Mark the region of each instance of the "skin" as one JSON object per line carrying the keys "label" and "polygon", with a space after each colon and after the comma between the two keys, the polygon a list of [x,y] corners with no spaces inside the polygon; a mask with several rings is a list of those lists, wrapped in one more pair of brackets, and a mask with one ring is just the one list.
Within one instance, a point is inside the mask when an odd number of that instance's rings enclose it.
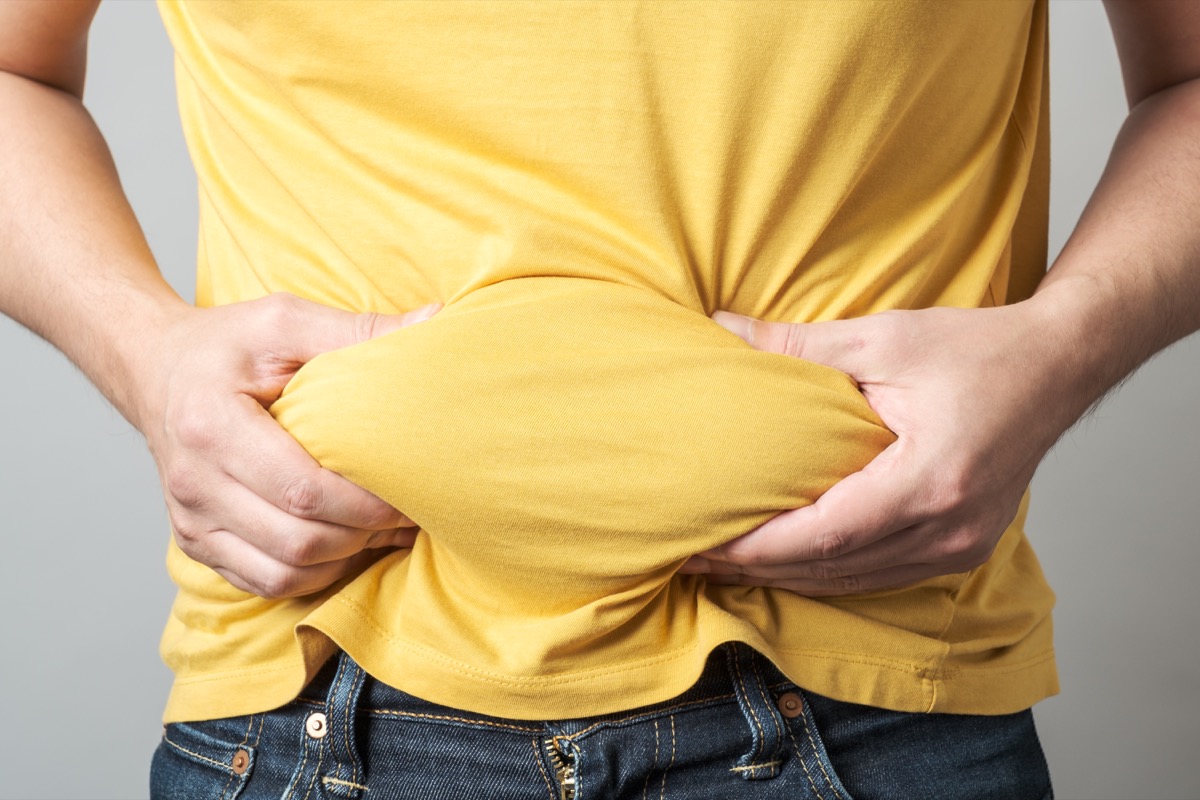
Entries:
{"label": "skin", "polygon": [[88,29],[98,2],[9,0],[0,4],[0,187],[0,309],[62,349],[145,437],[158,467],[175,539],[188,556],[215,569],[237,587],[267,597],[296,596],[320,590],[393,547],[410,545],[415,534],[412,522],[382,500],[318,465],[265,411],[300,366],[321,352],[352,345],[426,319],[436,306],[396,316],[348,313],[282,294],[220,308],[196,309],[179,297],[163,279],[123,193],[107,147],[82,103]]}
{"label": "skin", "polygon": [[846,478],[810,506],[781,514],[743,537],[690,560],[683,572],[709,573],[712,582],[776,586],[813,597],[893,588],[938,575],[967,571],[985,563],[1011,520],[1039,462],[1062,434],[1114,386],[1163,347],[1200,328],[1200,90],[1200,4],[1184,0],[1117,0],[1107,3],[1131,111],[1117,139],[1105,171],[1070,240],[1031,300],[1000,308],[893,311],[851,320],[804,324],[769,323],[719,311],[713,318],[757,348],[815,361],[849,373],[882,420],[899,436],[896,442],[860,472]]}
{"label": "skin", "polygon": [[[1043,455],[1099,398],[1158,350],[1200,327],[1200,225],[1200,146],[1200,5],[1188,0],[1115,0],[1108,5],[1132,110],[1101,181],[1071,240],[1032,299],[1005,308],[893,311],[853,320],[803,325],[770,324],[720,312],[714,318],[756,347],[825,363],[850,374],[899,440],[864,470],[844,480],[810,507],[783,514],[737,541],[692,559],[683,570],[709,574],[712,581],[780,586],[810,596],[868,591],[974,568],[990,555]],[[411,544],[411,522],[377,498],[318,466],[264,411],[296,369],[319,352],[353,344],[427,318],[435,306],[396,317],[342,312],[283,295],[209,310],[189,306],[163,281],[123,194],[104,141],[82,105],[87,31],[98,0],[10,0],[0,4],[0,107],[4,108],[0,176],[0,309],[62,349],[145,437],[159,469],[179,547],[245,590],[269,597],[298,596],[321,589],[375,557],[373,549]]]}

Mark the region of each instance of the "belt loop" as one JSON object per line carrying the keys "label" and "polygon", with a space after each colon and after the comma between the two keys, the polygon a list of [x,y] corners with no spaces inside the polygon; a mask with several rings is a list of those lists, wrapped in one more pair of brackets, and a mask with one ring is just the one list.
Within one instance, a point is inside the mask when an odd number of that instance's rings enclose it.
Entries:
{"label": "belt loop", "polygon": [[324,768],[320,779],[328,793],[353,800],[359,799],[366,790],[366,777],[356,741],[356,719],[360,697],[367,675],[348,654],[343,651],[339,654],[338,671],[331,685],[326,699],[327,731],[322,740]]}
{"label": "belt loop", "polygon": [[751,734],[752,742],[750,750],[740,758],[733,770],[746,780],[770,779],[779,776],[786,751],[787,729],[763,677],[759,664],[763,657],[751,648],[740,643],[731,643],[726,651],[729,671],[737,700]]}
{"label": "belt loop", "polygon": [[[285,796],[290,799],[305,800],[314,796],[333,796],[355,800],[361,800],[366,790],[366,777],[356,743],[356,714],[366,674],[345,652],[339,652],[335,673],[329,685],[322,710],[309,712],[303,722],[303,730],[299,732],[303,743],[301,760],[289,783]],[[316,789],[319,781],[323,789]]]}

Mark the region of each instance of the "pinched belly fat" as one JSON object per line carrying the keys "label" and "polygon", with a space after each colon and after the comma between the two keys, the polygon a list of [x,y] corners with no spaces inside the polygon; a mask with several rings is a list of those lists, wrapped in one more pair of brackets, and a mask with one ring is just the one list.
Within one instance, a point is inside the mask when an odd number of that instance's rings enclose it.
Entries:
{"label": "pinched belly fat", "polygon": [[614,597],[652,593],[663,587],[684,558],[748,531],[782,511],[809,504],[840,479],[860,469],[894,440],[846,374],[792,357],[756,351],[703,315],[639,287],[585,279],[523,278],[492,284],[448,305],[428,321],[353,347],[320,355],[301,369],[270,411],[322,465],[345,476],[402,510],[422,527],[423,564],[435,570],[444,590],[516,604],[533,616],[561,614]]}

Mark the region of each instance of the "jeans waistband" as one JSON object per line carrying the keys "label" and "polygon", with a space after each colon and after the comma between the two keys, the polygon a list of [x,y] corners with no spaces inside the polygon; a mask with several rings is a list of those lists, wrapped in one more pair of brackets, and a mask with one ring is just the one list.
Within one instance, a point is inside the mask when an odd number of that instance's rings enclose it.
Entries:
{"label": "jeans waistband", "polygon": [[796,688],[751,648],[731,643],[716,650],[693,688],[664,703],[586,719],[504,720],[425,702],[372,679],[347,656],[332,658],[297,701],[270,711],[241,717],[169,724],[155,756],[152,783],[155,800],[243,796],[267,797],[372,799],[445,797],[449,800],[524,800],[530,797],[569,797],[573,800],[627,800],[701,798],[845,800],[852,796],[924,797],[948,800],[1052,797],[1046,765],[1029,711],[996,717],[898,712],[841,702]]}
{"label": "jeans waistband", "polygon": [[[723,703],[736,703],[750,735],[751,745],[734,767],[747,780],[772,778],[779,773],[779,753],[786,747],[787,725],[781,717],[779,695],[795,687],[769,660],[742,643],[727,643],[713,651],[699,679],[685,693],[660,703],[609,714],[583,718],[534,721],[501,719],[431,704],[370,677],[344,652],[331,659],[302,693],[301,697],[322,703],[328,740],[323,759],[336,759],[338,780],[344,792],[353,791],[363,767],[355,746],[355,716],[360,713],[381,713],[425,718],[450,724],[484,725],[526,736],[533,730],[565,747],[605,729],[642,723],[690,709]],[[315,748],[320,739],[307,739]]]}

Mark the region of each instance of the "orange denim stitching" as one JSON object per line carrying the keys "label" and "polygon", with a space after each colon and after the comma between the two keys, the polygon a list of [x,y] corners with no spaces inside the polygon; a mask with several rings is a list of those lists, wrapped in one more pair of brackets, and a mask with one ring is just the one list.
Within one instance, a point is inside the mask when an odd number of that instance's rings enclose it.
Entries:
{"label": "orange denim stitching", "polygon": [[[351,747],[349,731],[348,732],[350,718],[353,712],[350,702],[346,701],[343,717],[343,744],[351,770],[351,782],[346,785],[357,785],[358,778],[357,769],[357,760],[354,756]],[[355,681],[361,679],[359,675],[351,676],[351,692]]]}
{"label": "orange denim stitching", "polygon": [[668,772],[673,765],[676,755],[676,739],[674,715],[669,716],[671,723],[671,757],[666,769],[663,770],[660,794],[660,800],[664,800],[665,796],[665,790]]}
{"label": "orange denim stitching", "polygon": [[753,771],[778,766],[783,763],[781,760],[775,760],[773,761],[745,766],[737,766],[730,768],[730,771],[737,772],[742,772]]}
{"label": "orange denim stitching", "polygon": [[809,711],[807,702],[803,700],[804,704],[804,712],[800,715],[803,722],[806,735],[816,757],[819,766],[831,791],[836,795],[840,796],[841,793],[835,788],[829,775],[825,768],[814,740],[808,720],[808,715]]}
{"label": "orange denim stitching", "polygon": [[797,759],[799,760],[811,787],[818,800],[824,800],[805,762],[804,754],[800,748],[792,730],[789,725],[788,732],[795,750]]}
{"label": "orange denim stitching", "polygon": [[556,800],[554,790],[543,763],[543,757],[540,748],[540,743],[538,738],[534,737],[531,742],[535,755],[535,761],[542,776],[548,791],[548,796],[550,800]]}
{"label": "orange denim stitching", "polygon": [[[234,781],[239,777],[237,773],[231,769],[229,778],[221,791],[221,796],[222,800],[227,796]],[[239,750],[246,745],[249,739],[250,732],[253,726],[254,718],[252,714],[248,720],[247,728],[242,740],[238,745]]]}
{"label": "orange denim stitching", "polygon": [[366,709],[367,713],[408,718],[438,720],[483,725],[526,733],[542,733],[541,729],[494,722],[486,720],[444,715],[425,714],[414,712],[408,712],[389,709]]}
{"label": "orange denim stitching", "polygon": [[327,785],[335,785],[346,786],[364,791],[369,791],[368,787],[364,785],[331,777],[322,777],[321,782]]}
{"label": "orange denim stitching", "polygon": [[765,743],[765,735],[761,724],[749,698],[741,671],[739,660],[735,653],[730,659],[734,667],[740,692],[745,699],[746,703],[746,707],[749,711],[759,735],[758,738],[758,745],[751,761],[755,763],[762,754],[761,751]]}
{"label": "orange denim stitching", "polygon": [[318,740],[315,745],[318,750],[318,756],[313,775],[303,800],[309,800],[315,788],[317,787],[324,756],[327,748],[324,740]]}
{"label": "orange denim stitching", "polygon": [[[760,671],[758,661],[753,661],[752,666],[756,680],[756,686],[765,707],[770,708],[772,704],[765,691],[764,686],[765,682]],[[778,713],[772,713],[771,718],[772,722],[776,729],[776,734],[778,740],[782,737],[781,723],[781,719]]]}
{"label": "orange denim stitching", "polygon": [[695,706],[704,705],[711,703],[736,699],[734,694],[725,694],[689,701],[651,711],[645,711],[625,717],[595,723],[584,729],[573,734],[577,739],[599,728],[606,726],[613,726],[639,719],[654,716],[660,716],[665,713],[676,711]]}
{"label": "orange denim stitching", "polygon": [[190,750],[173,741],[168,737],[164,735],[164,741],[179,750],[203,761],[214,765],[222,769],[233,771],[229,765],[212,759]]}
{"label": "orange denim stitching", "polygon": [[653,772],[653,768],[657,767],[660,749],[659,720],[653,719],[655,736],[655,748],[653,764],[651,769],[647,771],[643,789],[643,796],[642,800],[647,800],[649,783]]}

